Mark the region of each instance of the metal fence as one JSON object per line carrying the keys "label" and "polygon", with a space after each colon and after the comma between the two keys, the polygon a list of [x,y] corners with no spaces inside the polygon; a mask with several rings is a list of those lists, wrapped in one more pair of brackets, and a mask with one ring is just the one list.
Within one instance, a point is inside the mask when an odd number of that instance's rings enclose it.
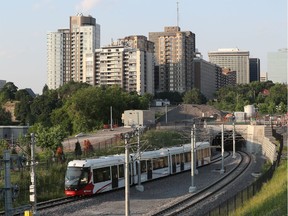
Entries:
{"label": "metal fence", "polygon": [[216,216],[220,215],[223,216],[228,215],[232,215],[234,211],[238,208],[242,207],[246,201],[247,201],[260,191],[264,183],[265,183],[270,180],[273,176],[274,172],[276,168],[279,164],[280,163],[283,146],[283,138],[281,134],[277,134],[275,130],[273,130],[273,135],[280,143],[280,147],[278,153],[277,159],[265,173],[260,176],[257,180],[247,187],[225,201],[207,213],[207,215],[212,216]]}

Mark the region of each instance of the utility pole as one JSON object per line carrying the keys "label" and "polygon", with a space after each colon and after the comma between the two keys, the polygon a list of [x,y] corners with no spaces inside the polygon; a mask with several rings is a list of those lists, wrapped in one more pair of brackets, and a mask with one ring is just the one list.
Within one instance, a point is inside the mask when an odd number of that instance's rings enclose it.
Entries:
{"label": "utility pole", "polygon": [[194,165],[195,165],[194,161],[195,145],[195,123],[191,129],[191,186],[189,188],[189,192],[192,193],[196,191],[196,186],[194,184],[194,176],[195,172],[194,171]]}
{"label": "utility pole", "polygon": [[4,153],[5,171],[5,216],[8,216],[13,215],[12,198],[11,187],[11,183],[10,166],[10,152],[7,150],[5,150]]}
{"label": "utility pole", "polygon": [[129,136],[126,132],[125,137],[125,216],[130,216],[130,179],[129,166],[130,162],[129,157],[129,146],[128,142]]}
{"label": "utility pole", "polygon": [[222,155],[221,159],[222,157],[221,163],[221,167],[220,174],[223,174],[225,172],[224,167],[224,124],[222,124],[222,128],[221,139],[221,157]]}
{"label": "utility pole", "polygon": [[110,130],[113,131],[113,121],[112,110],[112,106],[110,106]]}
{"label": "utility pole", "polygon": [[166,125],[168,121],[168,114],[167,103],[165,106],[165,114],[166,120],[165,118],[166,121]]}
{"label": "utility pole", "polygon": [[36,191],[36,175],[35,170],[36,166],[35,157],[35,137],[34,133],[31,133],[31,177],[30,194],[30,202],[32,202],[32,212],[33,216],[37,216],[37,208]]}

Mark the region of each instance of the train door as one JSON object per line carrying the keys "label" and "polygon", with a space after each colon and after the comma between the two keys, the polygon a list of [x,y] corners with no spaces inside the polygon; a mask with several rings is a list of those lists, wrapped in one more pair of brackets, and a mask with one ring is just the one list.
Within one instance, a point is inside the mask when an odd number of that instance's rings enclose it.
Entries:
{"label": "train door", "polygon": [[184,171],[184,164],[185,162],[184,153],[181,153],[180,156],[180,170],[183,171]]}
{"label": "train door", "polygon": [[172,173],[176,173],[176,155],[172,155]]}
{"label": "train door", "polygon": [[117,188],[118,188],[118,172],[117,165],[115,165],[111,167],[112,175],[112,189]]}
{"label": "train door", "polygon": [[152,177],[152,164],[151,160],[147,160],[147,179],[149,179],[147,180],[152,179],[153,175]]}

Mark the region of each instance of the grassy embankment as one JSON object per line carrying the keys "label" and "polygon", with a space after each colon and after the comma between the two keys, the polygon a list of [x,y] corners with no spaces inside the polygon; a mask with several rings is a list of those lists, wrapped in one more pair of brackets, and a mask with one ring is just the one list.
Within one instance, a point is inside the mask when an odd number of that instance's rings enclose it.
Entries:
{"label": "grassy embankment", "polygon": [[[270,215],[277,216],[287,216],[287,195],[288,197],[287,190],[287,160],[282,160],[280,166],[276,170],[271,180],[263,186],[259,193],[257,194],[247,202],[245,203],[243,207],[239,208],[233,215],[246,216],[254,216],[252,215],[259,216],[257,215],[266,216]],[[287,146],[284,152],[287,156]]]}

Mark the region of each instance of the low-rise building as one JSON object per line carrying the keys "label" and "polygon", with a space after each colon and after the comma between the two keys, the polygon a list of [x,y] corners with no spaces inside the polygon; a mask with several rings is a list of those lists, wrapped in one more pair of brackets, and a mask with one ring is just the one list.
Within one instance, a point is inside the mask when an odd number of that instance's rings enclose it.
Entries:
{"label": "low-rise building", "polygon": [[156,124],[155,123],[155,112],[152,110],[125,110],[123,114],[122,115],[122,122],[124,125],[124,127],[144,126],[148,126]]}

